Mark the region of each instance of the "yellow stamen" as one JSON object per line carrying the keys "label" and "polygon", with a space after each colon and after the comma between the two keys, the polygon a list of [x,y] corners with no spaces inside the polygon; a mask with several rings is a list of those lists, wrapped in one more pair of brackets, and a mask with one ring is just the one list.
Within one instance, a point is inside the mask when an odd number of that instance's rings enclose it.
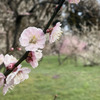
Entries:
{"label": "yellow stamen", "polygon": [[30,41],[30,43],[34,43],[34,45],[37,41],[37,39],[34,35]]}

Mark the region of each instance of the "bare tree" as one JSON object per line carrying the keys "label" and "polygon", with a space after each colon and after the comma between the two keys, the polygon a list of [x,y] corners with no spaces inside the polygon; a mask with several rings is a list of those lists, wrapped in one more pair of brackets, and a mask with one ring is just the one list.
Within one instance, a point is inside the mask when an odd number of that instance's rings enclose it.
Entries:
{"label": "bare tree", "polygon": [[[0,21],[1,25],[0,29],[5,29],[0,33],[6,33],[4,34],[6,37],[6,51],[8,54],[10,47],[13,47],[15,50],[19,45],[18,40],[19,36],[23,29],[29,26],[34,26],[42,28],[45,26],[48,20],[51,16],[55,7],[57,6],[59,2],[58,1],[60,0],[53,0],[55,1],[50,0],[44,1],[46,0],[7,0],[3,1],[0,1],[0,5],[2,5],[1,7],[0,14],[1,18],[0,16]],[[57,19],[61,19],[59,17],[59,12],[57,18]]]}

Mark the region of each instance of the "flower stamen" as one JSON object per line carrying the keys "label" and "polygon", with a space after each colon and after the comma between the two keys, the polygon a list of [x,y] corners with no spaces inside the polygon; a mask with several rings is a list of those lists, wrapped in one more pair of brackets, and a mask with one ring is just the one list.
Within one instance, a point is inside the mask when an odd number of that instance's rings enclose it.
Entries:
{"label": "flower stamen", "polygon": [[31,43],[35,44],[37,42],[37,38],[34,36],[33,36],[29,43]]}

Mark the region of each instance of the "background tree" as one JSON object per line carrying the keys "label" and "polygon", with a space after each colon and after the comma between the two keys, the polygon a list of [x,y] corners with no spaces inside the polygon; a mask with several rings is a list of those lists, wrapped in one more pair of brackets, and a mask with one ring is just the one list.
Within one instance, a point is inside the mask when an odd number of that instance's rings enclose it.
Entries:
{"label": "background tree", "polygon": [[81,29],[81,24],[82,26],[85,22],[86,24],[86,26],[91,27],[93,26],[91,25],[96,25],[98,22],[100,26],[100,12],[99,14],[100,10],[100,6],[98,2],[99,1],[93,0],[81,0],[81,1],[78,5],[72,4],[70,5],[69,16],[67,17],[67,21],[71,29],[72,26],[76,26],[76,29],[77,27],[80,31]]}
{"label": "background tree", "polygon": [[[18,39],[20,34],[22,31],[24,29],[29,26],[34,26],[42,28],[44,27],[50,18],[52,14],[54,9],[55,9],[57,5],[58,7],[59,0],[53,0],[55,1],[50,0],[44,1],[46,0],[27,0],[29,1],[25,0],[7,0],[3,1],[0,1],[0,5],[2,5],[1,7],[0,14],[1,18],[0,16],[0,28],[2,31],[0,33],[2,33],[3,36],[7,38],[6,39],[3,44],[6,43],[6,53],[9,52],[9,51],[12,46],[15,50],[18,46],[19,47]],[[62,18],[59,18],[60,15],[59,12],[56,18],[60,20]],[[6,34],[3,34],[4,33]]]}

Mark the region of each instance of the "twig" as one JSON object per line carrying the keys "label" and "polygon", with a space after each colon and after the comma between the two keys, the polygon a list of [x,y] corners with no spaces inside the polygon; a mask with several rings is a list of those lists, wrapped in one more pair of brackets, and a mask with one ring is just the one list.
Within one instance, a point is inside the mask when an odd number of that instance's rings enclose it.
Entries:
{"label": "twig", "polygon": [[65,0],[58,0],[60,1],[59,5],[55,10],[51,18],[47,24],[44,30],[44,33],[46,33],[46,31],[50,25],[56,15],[62,6]]}
{"label": "twig", "polygon": [[57,99],[57,95],[55,95],[54,100],[56,100]]}
{"label": "twig", "polygon": [[30,13],[32,13],[36,7],[36,6],[41,5],[48,4],[46,3],[53,4],[58,4],[56,2],[52,1],[42,1],[44,2],[36,3],[33,7],[29,12]]}
{"label": "twig", "polygon": [[29,51],[27,51],[18,61],[14,66],[15,67],[11,70],[5,70],[7,71],[3,74],[6,76],[10,74],[19,64],[27,58]]}

